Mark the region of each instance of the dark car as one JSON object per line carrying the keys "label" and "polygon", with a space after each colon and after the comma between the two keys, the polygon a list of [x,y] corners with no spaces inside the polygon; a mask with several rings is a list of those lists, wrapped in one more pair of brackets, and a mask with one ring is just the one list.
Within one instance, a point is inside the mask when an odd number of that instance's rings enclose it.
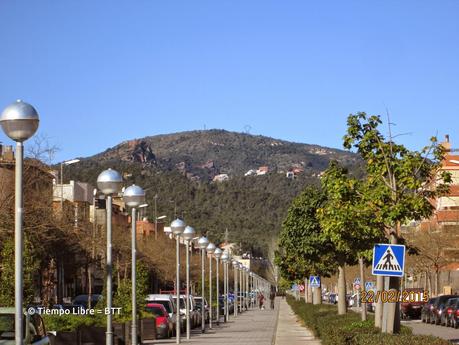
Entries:
{"label": "dark car", "polygon": [[437,297],[437,298],[431,309],[430,319],[430,323],[433,323],[437,325],[440,324],[441,317],[445,309],[445,306],[447,302],[450,298],[455,298],[458,296],[454,295],[445,295]]}
{"label": "dark car", "polygon": [[427,303],[423,299],[424,289],[418,288],[408,288],[404,290],[404,296],[407,296],[406,300],[402,301],[400,304],[400,311],[401,319],[416,319],[421,318],[421,313],[422,307]]}
{"label": "dark car", "polygon": [[451,306],[451,312],[449,315],[449,325],[454,328],[458,328],[459,326],[459,298],[456,298],[455,304]]}
{"label": "dark car", "polygon": [[91,308],[94,308],[98,301],[102,299],[102,295],[98,294],[92,294],[90,298],[89,295],[85,294],[81,295],[79,295],[74,298],[72,302],[73,306],[80,306],[84,308],[84,309],[88,309],[89,307],[89,300],[91,303]]}
{"label": "dark car", "polygon": [[145,312],[146,311],[154,315],[156,320],[156,332],[158,338],[170,338],[174,327],[173,323],[169,316],[169,314],[163,305],[158,303],[148,303],[145,308]]}
{"label": "dark car", "polygon": [[430,323],[431,321],[432,309],[438,298],[439,297],[434,297],[436,298],[431,298],[426,302],[428,303],[424,304],[421,310],[421,321],[423,322]]}
{"label": "dark car", "polygon": [[456,304],[459,300],[459,298],[455,297],[457,298],[449,298],[445,304],[444,309],[441,315],[440,324],[445,326],[449,326],[451,323],[453,309]]}

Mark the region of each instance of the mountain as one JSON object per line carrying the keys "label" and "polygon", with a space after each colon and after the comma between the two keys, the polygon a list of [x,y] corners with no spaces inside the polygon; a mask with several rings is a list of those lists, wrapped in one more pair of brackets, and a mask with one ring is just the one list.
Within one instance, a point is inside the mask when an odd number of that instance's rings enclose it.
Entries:
{"label": "mountain", "polygon": [[217,174],[227,174],[231,176],[241,176],[250,170],[255,170],[262,166],[267,166],[271,172],[285,173],[295,168],[302,170],[306,176],[316,176],[322,171],[326,169],[330,160],[334,159],[348,166],[353,166],[357,164],[358,156],[345,151],[307,144],[294,143],[262,136],[231,132],[223,130],[207,130],[205,131],[194,131],[163,135],[152,136],[123,142],[118,145],[90,158],[102,161],[116,161],[137,162],[164,170],[171,171],[176,170],[192,179],[199,180],[212,180]]}
{"label": "mountain", "polygon": [[[267,137],[216,130],[186,132],[148,137],[124,142],[92,157],[82,158],[80,162],[66,167],[65,178],[94,183],[101,171],[110,167],[122,172],[127,186],[134,182],[147,190],[147,202],[150,206],[146,210],[148,218],[154,219],[155,194],[157,203],[157,215],[167,215],[167,223],[176,216],[181,216],[201,234],[205,234],[216,243],[223,241],[227,232],[229,241],[238,243],[243,251],[249,251],[257,255],[269,256],[274,247],[276,238],[291,202],[308,184],[317,184],[320,173],[326,169],[331,159],[337,160],[354,171],[361,171],[358,155],[340,150],[305,144],[293,143]],[[244,176],[247,171],[256,169],[266,165],[270,170],[265,176]],[[229,179],[219,183],[211,182],[217,174],[228,174]],[[293,179],[286,178],[286,171],[296,168],[297,176]]]}

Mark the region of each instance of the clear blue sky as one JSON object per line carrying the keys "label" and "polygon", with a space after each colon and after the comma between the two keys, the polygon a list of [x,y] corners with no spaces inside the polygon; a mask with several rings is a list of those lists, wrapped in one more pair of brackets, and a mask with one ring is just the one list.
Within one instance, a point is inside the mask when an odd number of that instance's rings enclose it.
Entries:
{"label": "clear blue sky", "polygon": [[[19,97],[36,106],[41,116],[40,132],[50,137],[52,142],[61,148],[55,161],[94,154],[127,139],[186,130],[213,128],[242,131],[246,125],[252,126],[250,132],[290,140],[340,148],[347,114],[359,111],[382,115],[389,108],[397,132],[412,132],[400,139],[412,148],[420,148],[431,135],[450,133],[454,146],[459,147],[459,1],[390,1],[260,1],[252,0],[166,1],[144,0],[115,1],[89,0],[0,0],[0,110]],[[1,133],[0,141],[11,142]]]}

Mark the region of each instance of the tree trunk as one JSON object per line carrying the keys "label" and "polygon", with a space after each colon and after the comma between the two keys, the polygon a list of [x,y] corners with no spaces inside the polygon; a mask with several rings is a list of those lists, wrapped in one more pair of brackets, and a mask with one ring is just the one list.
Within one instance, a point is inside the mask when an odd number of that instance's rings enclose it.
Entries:
{"label": "tree trunk", "polygon": [[304,299],[305,303],[308,303],[308,278],[304,278],[304,287],[305,285],[304,294]]}
{"label": "tree trunk", "polygon": [[[381,299],[379,299],[375,305],[375,327],[380,328],[382,328],[382,317],[383,305]],[[384,282],[384,277],[382,276],[377,276],[376,290],[375,295],[379,293],[377,292],[383,290]]]}
{"label": "tree trunk", "polygon": [[[361,286],[360,290],[363,291],[365,291],[365,285],[364,266],[363,257],[360,257],[359,259],[360,273],[361,282]],[[365,301],[362,302],[364,303],[360,303],[361,307],[361,319],[362,321],[366,321],[367,319],[367,309]]]}
{"label": "tree trunk", "polygon": [[[396,334],[400,332],[400,302],[394,303],[387,303],[387,328],[386,332],[391,334],[396,333]],[[398,296],[398,291],[400,291],[400,278],[396,277],[389,277],[389,290],[395,290],[395,296]],[[391,244],[397,244],[397,238],[395,235],[391,235]],[[383,328],[383,332],[385,331]]]}
{"label": "tree trunk", "polygon": [[321,287],[317,287],[319,288],[313,288],[313,304],[317,305],[322,303],[321,292]]}
{"label": "tree trunk", "polygon": [[342,265],[338,267],[338,314],[341,315],[346,314],[347,310],[346,303],[346,287],[345,270],[344,265]]}
{"label": "tree trunk", "polygon": [[309,283],[309,279],[308,278],[307,291],[307,303],[312,303],[312,289]]}

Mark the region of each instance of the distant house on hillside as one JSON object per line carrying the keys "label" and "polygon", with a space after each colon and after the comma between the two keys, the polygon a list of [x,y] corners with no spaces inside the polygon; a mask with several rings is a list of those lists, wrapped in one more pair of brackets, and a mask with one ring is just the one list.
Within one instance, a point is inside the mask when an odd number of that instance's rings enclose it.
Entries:
{"label": "distant house on hillside", "polygon": [[260,166],[256,172],[256,173],[258,176],[267,174],[269,171],[269,167],[267,166]]}
{"label": "distant house on hillside", "polygon": [[257,171],[253,169],[251,169],[245,173],[244,176],[252,176],[257,174]]}
{"label": "distant house on hillside", "polygon": [[228,180],[229,180],[229,178],[228,174],[218,174],[220,175],[216,175],[213,179],[213,182],[222,182]]}

